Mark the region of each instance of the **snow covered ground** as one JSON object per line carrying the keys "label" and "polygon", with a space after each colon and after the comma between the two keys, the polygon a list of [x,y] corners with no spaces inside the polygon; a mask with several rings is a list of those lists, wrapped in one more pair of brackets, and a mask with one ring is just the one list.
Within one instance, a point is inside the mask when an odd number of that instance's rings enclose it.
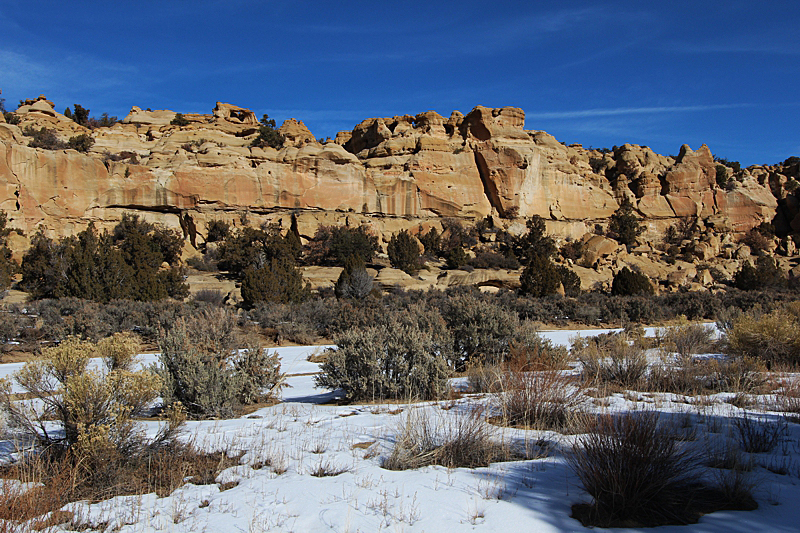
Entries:
{"label": "snow covered ground", "polygon": [[[106,524],[105,531],[138,532],[388,532],[511,531],[556,532],[588,530],[570,516],[572,504],[590,500],[560,453],[576,438],[549,432],[497,429],[497,438],[530,446],[543,438],[551,452],[541,459],[500,463],[478,469],[431,467],[398,472],[381,468],[381,460],[389,454],[400,425],[409,413],[421,409],[437,417],[459,416],[486,398],[469,397],[458,400],[408,405],[325,405],[335,391],[315,389],[312,374],[319,366],[306,360],[318,347],[277,348],[291,387],[283,390],[283,402],[238,419],[187,423],[185,436],[207,450],[227,450],[231,456],[244,451],[239,466],[224,470],[217,483],[238,482],[234,487],[222,491],[219,485],[186,485],[163,499],[152,494],[118,498],[93,504],[79,502],[66,506],[87,525]],[[721,512],[704,516],[697,525],[655,528],[664,532],[797,532],[800,528],[800,426],[789,423],[789,433],[772,454],[753,454],[757,465],[785,464],[788,475],[778,475],[759,465],[752,473],[759,486],[756,495],[760,509],[749,512]],[[641,395],[636,398],[619,394],[594,410],[656,409],[696,429],[700,446],[726,437],[729,416],[743,411],[718,399],[711,405],[689,405],[670,395]],[[542,332],[556,343],[566,344],[575,331]],[[312,476],[316,470],[341,471],[338,475],[327,477]],[[12,373],[16,365],[0,365],[0,375]],[[146,421],[147,431],[154,435],[159,423]],[[6,443],[0,443],[0,454],[10,449]],[[582,331],[584,336],[602,331]]]}

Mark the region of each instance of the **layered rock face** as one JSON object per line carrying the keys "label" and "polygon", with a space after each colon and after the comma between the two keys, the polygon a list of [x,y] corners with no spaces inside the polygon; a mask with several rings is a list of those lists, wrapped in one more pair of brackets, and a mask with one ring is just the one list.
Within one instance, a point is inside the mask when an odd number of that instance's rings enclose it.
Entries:
{"label": "layered rock face", "polygon": [[[17,109],[20,125],[0,124],[0,207],[9,214],[9,225],[30,235],[40,227],[52,236],[73,234],[93,221],[101,227],[111,227],[125,211],[139,212],[146,218],[182,228],[194,244],[202,242],[206,221],[219,217],[233,222],[283,220],[295,212],[304,237],[312,235],[318,224],[367,222],[384,235],[442,217],[546,217],[549,231],[578,237],[598,223],[603,224],[627,197],[648,221],[649,231],[655,235],[680,217],[700,217],[717,229],[741,232],[775,217],[780,200],[787,226],[797,224],[797,206],[788,201],[781,180],[769,166],[743,171],[740,180],[723,189],[716,184],[713,155],[705,145],[694,151],[685,145],[676,159],[659,155],[645,147],[625,145],[607,153],[562,144],[545,132],[524,130],[524,113],[521,109],[477,107],[465,116],[455,111],[446,119],[434,112],[366,120],[332,140],[320,144],[302,123],[290,118],[279,130],[287,140],[279,150],[250,147],[260,125],[251,110],[218,102],[212,114],[186,114],[187,126],[171,125],[175,112],[133,109],[123,121],[111,127],[89,130],[58,113],[43,96]],[[32,149],[22,131],[28,126],[53,128],[63,140],[84,132],[96,140],[88,155],[71,150]],[[511,225],[524,231],[524,223]]]}

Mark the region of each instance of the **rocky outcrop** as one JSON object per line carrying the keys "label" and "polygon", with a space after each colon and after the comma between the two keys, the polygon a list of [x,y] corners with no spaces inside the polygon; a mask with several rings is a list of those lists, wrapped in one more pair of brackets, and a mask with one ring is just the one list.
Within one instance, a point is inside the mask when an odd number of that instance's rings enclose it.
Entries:
{"label": "rocky outcrop", "polygon": [[[716,185],[714,159],[705,144],[694,151],[685,145],[676,159],[659,155],[645,147],[625,145],[607,153],[562,144],[545,132],[524,130],[524,111],[514,107],[492,108],[478,106],[466,115],[454,111],[447,119],[432,111],[411,115],[367,119],[331,142],[319,143],[301,121],[288,119],[279,130],[287,140],[280,149],[250,147],[260,125],[251,110],[219,102],[211,114],[184,114],[188,125],[171,125],[175,112],[133,109],[124,120],[108,128],[87,129],[54,110],[52,103],[42,96],[19,107],[20,127],[0,123],[0,207],[9,213],[9,225],[31,235],[40,227],[54,236],[76,233],[92,221],[101,227],[111,227],[127,209],[175,227],[193,228],[192,242],[202,242],[206,221],[220,217],[239,225],[247,217],[251,222],[284,221],[288,213],[308,214],[304,236],[311,236],[320,220],[370,222],[377,232],[389,233],[443,217],[506,217],[509,231],[524,231],[525,225],[512,223],[510,218],[539,215],[548,219],[548,230],[577,237],[604,223],[626,197],[647,220],[650,236],[656,236],[680,217],[699,217],[711,226],[741,232],[775,217],[779,200],[786,214],[785,227],[800,225],[795,197],[784,193],[789,179],[770,167],[745,172],[726,189]],[[68,150],[49,151],[27,147],[26,126],[53,128],[61,139],[87,132],[96,140],[89,154]]]}

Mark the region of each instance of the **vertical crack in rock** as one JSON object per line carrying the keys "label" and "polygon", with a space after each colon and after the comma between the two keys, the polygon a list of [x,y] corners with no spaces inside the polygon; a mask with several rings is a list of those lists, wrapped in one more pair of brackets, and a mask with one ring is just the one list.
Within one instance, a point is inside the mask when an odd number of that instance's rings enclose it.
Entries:
{"label": "vertical crack in rock", "polygon": [[482,182],[485,194],[491,206],[495,208],[500,218],[505,217],[506,214],[499,196],[495,183],[491,180],[488,165],[484,157],[480,151],[476,150],[474,151],[476,166]]}

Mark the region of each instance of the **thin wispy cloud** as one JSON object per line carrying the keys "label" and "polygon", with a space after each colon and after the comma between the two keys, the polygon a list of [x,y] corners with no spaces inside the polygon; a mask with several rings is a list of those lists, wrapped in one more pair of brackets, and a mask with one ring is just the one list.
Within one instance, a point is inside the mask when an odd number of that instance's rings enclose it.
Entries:
{"label": "thin wispy cloud", "polygon": [[752,104],[720,104],[716,105],[671,106],[617,108],[577,110],[569,111],[530,113],[526,113],[526,118],[541,119],[567,119],[612,116],[649,114],[678,113],[706,111],[752,107]]}
{"label": "thin wispy cloud", "polygon": [[800,43],[789,41],[785,39],[777,41],[770,39],[760,42],[700,43],[687,43],[683,42],[671,43],[665,47],[667,50],[676,52],[689,53],[730,54],[756,54],[779,55],[800,55]]}

